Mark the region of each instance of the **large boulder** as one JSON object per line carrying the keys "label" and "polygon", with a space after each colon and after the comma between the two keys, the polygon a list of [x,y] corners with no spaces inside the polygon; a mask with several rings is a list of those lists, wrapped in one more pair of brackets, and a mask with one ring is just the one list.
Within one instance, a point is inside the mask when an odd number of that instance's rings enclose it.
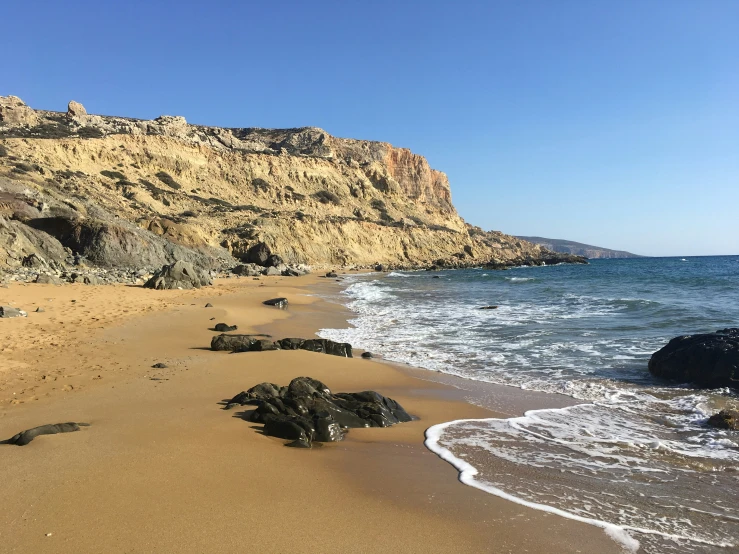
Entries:
{"label": "large boulder", "polygon": [[169,265],[163,266],[161,270],[157,271],[144,285],[144,287],[160,290],[169,289],[187,289],[200,288],[203,286],[212,285],[212,281],[208,273],[195,267],[190,263],[181,260]]}
{"label": "large boulder", "polygon": [[253,263],[262,266],[266,265],[272,253],[269,247],[265,243],[260,242],[248,249],[242,260],[246,263]]}
{"label": "large boulder", "polygon": [[0,318],[27,317],[27,313],[23,310],[9,306],[0,306]]}
{"label": "large boulder", "polygon": [[73,100],[69,102],[68,107],[67,114],[71,117],[79,117],[87,115],[87,111],[81,103],[80,103]]}
{"label": "large boulder", "polygon": [[664,347],[652,355],[648,365],[649,372],[654,376],[684,383],[690,382],[703,387],[713,388],[722,387],[739,387],[739,328],[729,328],[714,333],[680,336],[673,339]]}
{"label": "large boulder", "polygon": [[333,393],[323,382],[307,377],[299,377],[292,380],[286,388],[270,383],[262,383],[238,394],[228,401],[226,408],[257,404],[256,408],[249,416],[250,421],[264,424],[264,434],[288,440],[287,446],[308,447],[314,442],[334,442],[342,439],[346,428],[386,427],[414,419],[397,402],[374,391],[367,391],[356,393]]}

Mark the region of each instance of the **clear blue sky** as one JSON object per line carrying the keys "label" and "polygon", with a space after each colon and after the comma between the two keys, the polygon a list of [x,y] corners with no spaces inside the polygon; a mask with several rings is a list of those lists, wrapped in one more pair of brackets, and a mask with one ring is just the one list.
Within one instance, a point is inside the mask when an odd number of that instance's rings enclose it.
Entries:
{"label": "clear blue sky", "polygon": [[82,102],[90,112],[148,118],[163,114],[184,115],[190,122],[224,126],[294,127],[318,126],[337,136],[381,140],[424,154],[434,167],[449,173],[455,206],[470,223],[510,233],[563,238],[653,255],[739,254],[739,0],[507,0],[483,2],[395,1],[232,2],[213,1],[27,1],[2,4],[0,95],[15,94],[36,108],[64,110],[70,98]]}

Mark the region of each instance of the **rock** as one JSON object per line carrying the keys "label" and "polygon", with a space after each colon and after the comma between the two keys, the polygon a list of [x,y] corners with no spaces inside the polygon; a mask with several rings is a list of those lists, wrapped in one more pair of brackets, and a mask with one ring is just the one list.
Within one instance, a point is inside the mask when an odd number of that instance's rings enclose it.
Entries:
{"label": "rock", "polygon": [[267,276],[281,276],[281,270],[276,267],[267,267],[269,268],[265,268],[262,272],[262,275]]}
{"label": "rock", "polygon": [[262,274],[263,269],[262,267],[252,263],[247,264],[241,264],[235,267],[232,271],[234,274],[244,276],[257,277]]}
{"label": "rock", "polygon": [[182,261],[178,261],[173,264],[163,266],[161,270],[157,271],[144,285],[144,287],[160,290],[169,289],[176,289],[180,288],[185,289],[200,288],[203,286],[212,285],[212,281],[209,275],[205,272],[196,268],[190,263]]}
{"label": "rock", "polygon": [[71,282],[75,283],[79,283],[87,285],[98,285],[102,283],[97,276],[89,274],[81,274],[73,273],[71,277]]}
{"label": "rock", "polygon": [[37,313],[41,313],[45,312],[45,309],[41,307],[36,307],[38,308],[34,311]]}
{"label": "rock", "polygon": [[229,335],[221,334],[211,339],[210,346],[211,350],[217,350],[231,352],[248,352],[252,350],[252,345],[258,341],[260,337],[269,337],[269,335]]}
{"label": "rock", "polygon": [[34,282],[41,284],[52,284],[57,285],[61,284],[60,279],[55,276],[47,274],[39,274],[36,278]]}
{"label": "rock", "polygon": [[44,425],[27,430],[17,434],[1,444],[10,444],[22,446],[29,444],[35,437],[42,435],[73,432],[80,430],[80,426],[89,426],[89,423],[81,423],[67,422],[69,423],[50,424]]}
{"label": "rock", "polygon": [[203,307],[208,308],[210,308],[214,306],[210,303],[205,303],[207,304]]}
{"label": "rock", "polygon": [[0,318],[27,317],[27,313],[21,309],[15,308],[8,306],[0,306]]}
{"label": "rock", "polygon": [[300,349],[305,340],[300,338],[286,338],[278,341],[282,349],[287,350],[296,350]]}
{"label": "rock", "polygon": [[256,264],[260,266],[265,266],[268,260],[272,254],[270,248],[265,243],[261,242],[248,249],[242,258],[243,262]]}
{"label": "rock", "polygon": [[300,349],[316,352],[351,358],[353,357],[351,344],[347,343],[339,343],[325,339],[310,339],[305,341],[300,345]]}
{"label": "rock", "polygon": [[212,338],[211,343],[211,349],[215,351],[245,352],[250,350],[251,346],[257,339],[252,335],[246,335],[242,334],[238,335],[232,335],[222,334]]}
{"label": "rock", "polygon": [[369,352],[363,352],[361,355],[361,357],[365,359],[369,359],[373,358],[373,354]]}
{"label": "rock", "polygon": [[268,267],[277,267],[283,265],[284,263],[283,259],[278,255],[275,254],[271,254],[266,260],[264,265]]}
{"label": "rock", "polygon": [[[433,279],[439,279],[442,277],[438,276],[432,276]],[[481,309],[483,309],[482,307]]]}
{"label": "rock", "polygon": [[739,411],[730,409],[726,409],[712,415],[706,423],[710,426],[723,429],[735,430],[739,430]]}
{"label": "rock", "polygon": [[232,326],[225,323],[219,323],[214,326],[215,331],[223,333],[231,332],[236,330],[239,328],[235,325]]}
{"label": "rock", "polygon": [[489,310],[496,309],[499,307],[496,305],[492,305],[488,306],[484,306],[479,308],[481,310]]}
{"label": "rock", "polygon": [[381,272],[385,270],[384,266],[382,264],[378,264],[374,266],[375,271]]}
{"label": "rock", "polygon": [[327,273],[326,272],[325,277],[330,278],[334,278],[338,277],[337,273],[333,272],[335,271],[331,271]]}
{"label": "rock", "polygon": [[34,110],[28,106],[19,98],[15,96],[8,96],[4,97],[0,96],[0,123],[10,126],[33,126],[37,124],[39,119]]}
{"label": "rock", "polygon": [[673,339],[664,347],[652,355],[648,365],[649,372],[654,376],[684,383],[690,382],[702,387],[714,388],[721,387],[739,387],[739,328],[729,328],[713,333],[681,336]]}
{"label": "rock", "polygon": [[83,105],[73,100],[69,102],[68,107],[67,114],[71,117],[75,117],[86,116],[87,112]]}
{"label": "rock", "polygon": [[256,352],[276,350],[279,350],[280,348],[279,344],[275,342],[268,339],[257,339],[251,343],[249,347],[249,351]]}
{"label": "rock", "polygon": [[160,362],[151,366],[152,368],[159,369],[163,369],[169,367],[165,364]]}
{"label": "rock", "polygon": [[315,442],[332,442],[342,440],[345,428],[385,427],[414,419],[397,402],[374,391],[367,391],[356,393],[333,393],[323,382],[307,377],[299,377],[292,380],[287,387],[280,387],[272,383],[262,383],[233,397],[227,404],[227,408],[256,403],[257,407],[250,415],[250,421],[264,424],[264,434],[299,443],[287,445],[305,447]]}
{"label": "rock", "polygon": [[264,301],[262,304],[276,307],[282,309],[286,308],[288,305],[288,299],[281,297],[280,298],[276,298]]}
{"label": "rock", "polygon": [[35,254],[33,253],[23,258],[22,263],[22,267],[35,268],[40,268],[47,267],[45,261]]}

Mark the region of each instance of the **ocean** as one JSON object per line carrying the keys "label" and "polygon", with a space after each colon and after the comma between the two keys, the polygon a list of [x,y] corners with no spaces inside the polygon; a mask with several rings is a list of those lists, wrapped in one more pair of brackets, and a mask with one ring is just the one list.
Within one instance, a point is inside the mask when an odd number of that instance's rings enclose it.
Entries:
{"label": "ocean", "polygon": [[[724,407],[739,407],[739,396],[729,389],[702,390],[685,384],[670,384],[652,379],[646,369],[650,355],[676,336],[739,326],[739,256],[594,260],[588,266],[564,265],[494,271],[482,269],[398,272],[347,277],[344,300],[356,316],[348,329],[323,329],[320,336],[347,342],[396,362],[477,381],[570,396],[575,404],[567,408],[534,410],[515,418],[453,421],[428,429],[426,446],[459,469],[463,483],[529,506],[602,527],[629,549],[652,554],[674,552],[722,553],[739,551],[739,433],[706,428],[707,416]],[[497,309],[479,310],[493,304]]]}

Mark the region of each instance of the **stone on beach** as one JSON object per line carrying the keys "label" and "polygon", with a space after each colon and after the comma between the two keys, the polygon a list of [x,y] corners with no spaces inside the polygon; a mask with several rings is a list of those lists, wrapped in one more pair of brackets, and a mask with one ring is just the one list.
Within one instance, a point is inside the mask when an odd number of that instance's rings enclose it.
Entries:
{"label": "stone on beach", "polygon": [[80,430],[80,426],[89,426],[89,423],[84,423],[66,422],[68,423],[50,424],[40,426],[20,432],[1,444],[11,444],[19,446],[25,446],[38,436],[43,435],[72,432]]}
{"label": "stone on beach", "polygon": [[414,419],[397,402],[374,391],[367,391],[355,393],[334,393],[321,381],[307,377],[299,377],[292,380],[286,388],[270,383],[262,383],[238,394],[228,401],[225,409],[252,404],[258,405],[249,417],[250,421],[264,424],[264,434],[295,442],[286,445],[304,447],[309,446],[314,442],[334,442],[342,439],[345,428],[386,427]]}
{"label": "stone on beach", "polygon": [[187,289],[200,288],[203,286],[212,285],[212,281],[209,275],[203,270],[196,268],[191,263],[179,260],[173,264],[164,266],[153,275],[144,285],[145,288],[150,288],[159,290],[172,289]]}
{"label": "stone on beach", "polygon": [[288,300],[283,297],[279,297],[281,298],[276,298],[264,301],[263,302],[264,305],[273,306],[282,309],[286,308],[288,305]]}
{"label": "stone on beach", "polygon": [[215,331],[223,333],[234,331],[238,329],[238,326],[234,325],[229,325],[225,323],[219,323],[214,326]]}
{"label": "stone on beach", "polygon": [[27,317],[27,313],[23,310],[9,306],[0,306],[0,318]]}

